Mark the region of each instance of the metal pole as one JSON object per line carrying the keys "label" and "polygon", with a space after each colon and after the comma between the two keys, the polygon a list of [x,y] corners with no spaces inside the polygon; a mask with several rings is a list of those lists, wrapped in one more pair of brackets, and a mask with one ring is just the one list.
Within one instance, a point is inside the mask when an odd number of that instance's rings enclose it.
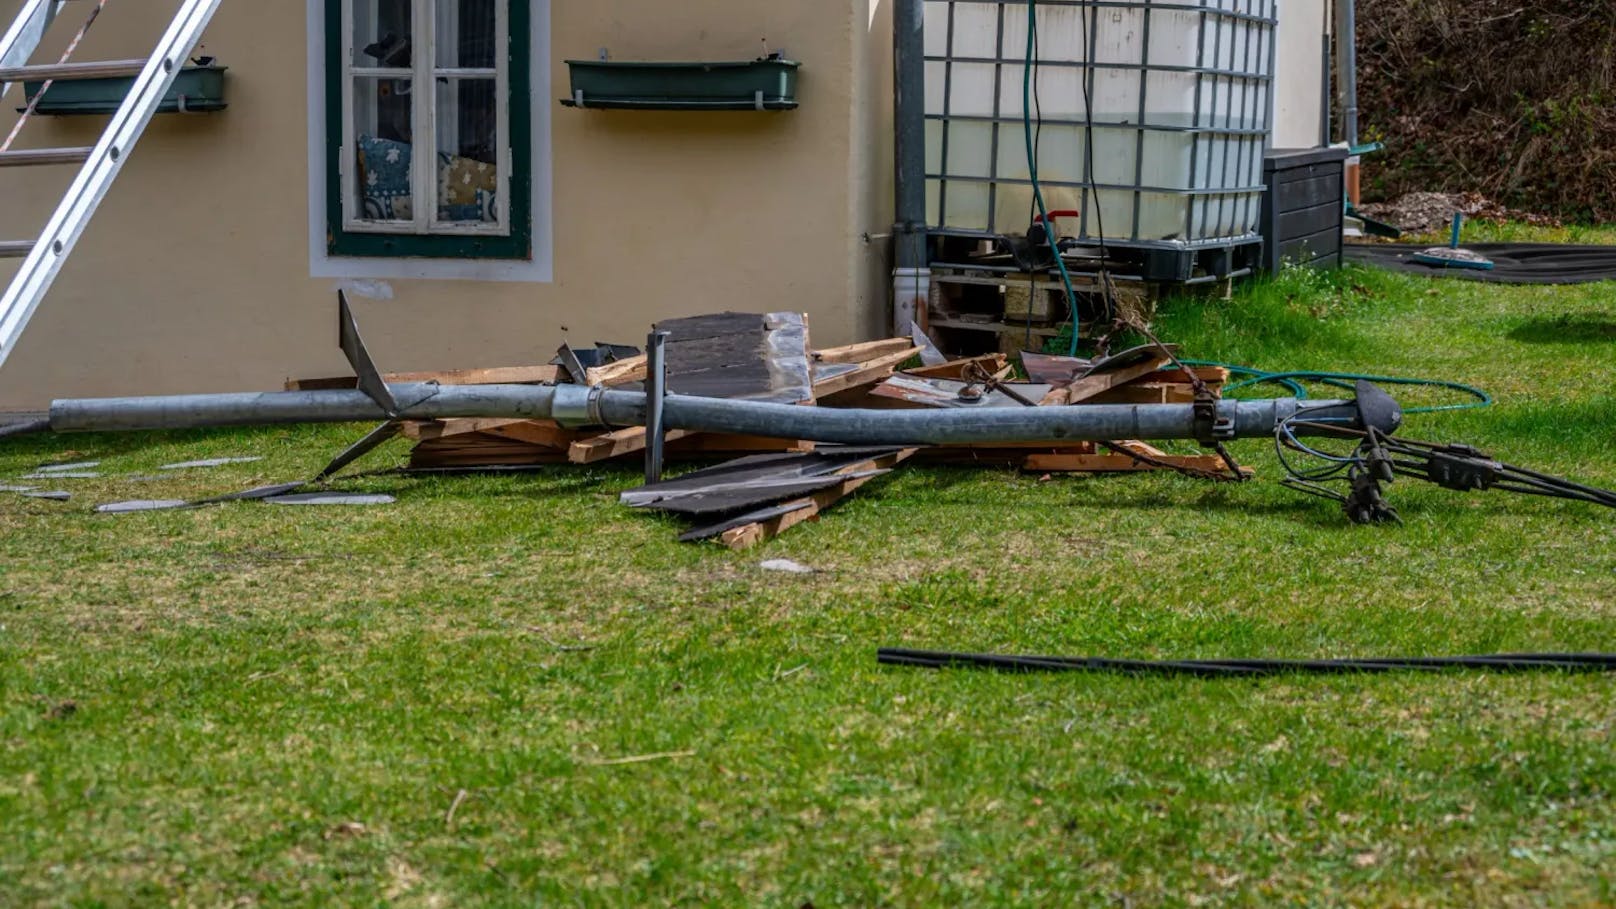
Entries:
{"label": "metal pole", "polygon": [[[56,401],[50,409],[51,427],[56,432],[149,430],[271,424],[461,418],[553,419],[567,426],[645,426],[649,419],[646,393],[579,386],[444,386],[400,383],[390,387],[397,401],[416,401],[393,415],[360,390],[305,391]],[[1198,425],[1194,405],[1094,405],[1075,407],[991,407],[905,411],[820,408],[672,394],[664,400],[664,428],[858,445],[930,445],[979,443],[1100,441],[1115,439],[1197,439]],[[1302,413],[1316,420],[1351,419],[1350,402],[1280,399],[1245,401],[1218,401],[1215,421],[1239,439],[1271,437],[1281,421]]]}
{"label": "metal pole", "polygon": [[1331,145],[1333,100],[1331,67],[1333,56],[1333,37],[1329,34],[1323,34],[1322,39],[1321,78],[1321,107],[1319,141],[1321,148]]}
{"label": "metal pole", "polygon": [[666,395],[666,371],[665,346],[671,332],[658,330],[650,333],[647,340],[647,353],[645,478],[647,484],[658,483],[662,478],[665,439],[664,422],[664,406]]}
{"label": "metal pole", "polygon": [[893,333],[908,337],[913,323],[923,322],[931,291],[927,239],[924,25],[926,0],[896,0],[894,11],[894,71],[895,189]]}

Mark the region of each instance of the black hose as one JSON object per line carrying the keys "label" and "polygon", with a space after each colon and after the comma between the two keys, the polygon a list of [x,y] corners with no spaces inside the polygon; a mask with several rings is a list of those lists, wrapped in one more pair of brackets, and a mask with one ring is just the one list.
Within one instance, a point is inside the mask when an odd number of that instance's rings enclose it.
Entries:
{"label": "black hose", "polygon": [[923,668],[970,668],[1020,672],[1100,672],[1208,677],[1259,677],[1292,674],[1353,674],[1451,670],[1462,669],[1496,672],[1542,671],[1546,670],[1616,672],[1616,654],[1595,653],[1557,654],[1534,654],[1526,653],[1449,657],[1303,660],[1217,660],[1149,661],[1092,657],[1082,658],[955,653],[886,648],[877,651],[879,664]]}

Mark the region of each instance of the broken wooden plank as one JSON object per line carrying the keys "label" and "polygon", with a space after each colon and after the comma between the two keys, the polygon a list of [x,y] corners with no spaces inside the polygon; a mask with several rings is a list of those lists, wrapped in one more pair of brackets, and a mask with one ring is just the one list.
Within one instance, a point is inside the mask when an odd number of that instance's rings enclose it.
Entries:
{"label": "broken wooden plank", "polygon": [[814,352],[812,362],[828,364],[861,364],[902,351],[912,351],[917,354],[921,350],[911,338],[890,338],[836,347]]}
{"label": "broken wooden plank", "polygon": [[880,382],[890,377],[896,368],[920,351],[905,339],[907,346],[901,350],[884,354],[873,359],[860,362],[857,369],[832,376],[822,381],[815,381],[813,387],[814,397],[821,402],[830,397]]}
{"label": "broken wooden plank", "polygon": [[647,357],[643,354],[595,367],[586,368],[586,383],[591,386],[614,386],[646,381],[647,375]]}
{"label": "broken wooden plank", "polygon": [[904,370],[902,374],[922,378],[936,378],[961,380],[977,378],[977,371],[1001,380],[1013,373],[1013,368],[1009,365],[1007,356],[1001,352],[979,356],[954,360],[933,366],[925,366]]}
{"label": "broken wooden plank", "polygon": [[1230,378],[1230,371],[1222,367],[1197,367],[1190,368],[1188,372],[1182,369],[1164,369],[1149,377],[1150,381],[1155,382],[1185,384],[1192,384],[1191,373],[1206,384],[1215,386],[1227,383]]}
{"label": "broken wooden plank", "polygon": [[1051,389],[1046,385],[1028,385],[1004,383],[987,390],[981,384],[955,379],[930,379],[914,377],[911,373],[905,372],[888,377],[867,393],[870,399],[891,399],[922,407],[947,408],[969,408],[1020,407],[1044,397]]}
{"label": "broken wooden plank", "polygon": [[[577,464],[594,463],[643,451],[647,442],[645,427],[630,427],[587,439],[576,440],[568,447],[567,458],[569,462]],[[693,433],[683,430],[672,430],[665,435],[666,441],[671,442],[686,438]]]}
{"label": "broken wooden plank", "polygon": [[720,454],[744,454],[770,452],[807,452],[815,450],[815,443],[810,441],[774,438],[758,436],[711,433],[693,433],[681,439],[668,442],[667,455],[699,454],[707,455]]}
{"label": "broken wooden plank", "polygon": [[[558,381],[560,369],[553,365],[540,366],[499,367],[436,371],[390,373],[382,375],[385,382],[393,383],[432,382],[447,385],[531,384],[549,384]],[[353,377],[332,377],[326,378],[288,380],[284,387],[289,391],[338,390],[357,388],[357,379]]]}
{"label": "broken wooden plank", "polygon": [[580,437],[580,431],[562,427],[552,421],[545,420],[517,421],[485,429],[486,434],[548,448],[565,450]]}
{"label": "broken wooden plank", "polygon": [[1180,404],[1193,403],[1195,393],[1193,387],[1187,384],[1174,383],[1142,382],[1127,383],[1120,387],[1107,390],[1088,399],[1085,403],[1094,404]]}
{"label": "broken wooden plank", "polygon": [[[1036,454],[1027,456],[1022,469],[1030,472],[1047,473],[1091,473],[1160,471],[1166,468],[1150,464],[1124,454]],[[1228,466],[1218,455],[1167,455],[1158,459],[1180,468],[1208,472],[1227,472]],[[1245,476],[1255,475],[1251,468],[1241,468]]]}
{"label": "broken wooden plank", "polygon": [[565,453],[559,450],[507,439],[486,433],[470,433],[447,438],[427,440],[419,443],[412,450],[409,466],[416,469],[453,468],[474,468],[508,466],[525,466],[566,463]]}
{"label": "broken wooden plank", "polygon": [[1081,403],[1107,391],[1149,375],[1155,372],[1169,360],[1158,354],[1144,359],[1140,362],[1111,371],[1090,375],[1077,380],[1070,385],[1052,390],[1040,402],[1040,406],[1063,406]]}
{"label": "broken wooden plank", "polygon": [[402,425],[402,433],[406,438],[419,441],[431,440],[487,431],[511,424],[525,422],[519,419],[487,419],[454,418],[445,420],[405,421]]}
{"label": "broken wooden plank", "polygon": [[817,517],[820,513],[848,496],[874,478],[868,472],[889,470],[914,455],[917,449],[910,448],[846,466],[836,472],[843,475],[864,474],[849,479],[833,487],[817,492],[798,500],[781,504],[778,509],[792,509],[767,520],[727,530],[719,538],[724,545],[733,550],[742,550],[774,538],[794,526]]}

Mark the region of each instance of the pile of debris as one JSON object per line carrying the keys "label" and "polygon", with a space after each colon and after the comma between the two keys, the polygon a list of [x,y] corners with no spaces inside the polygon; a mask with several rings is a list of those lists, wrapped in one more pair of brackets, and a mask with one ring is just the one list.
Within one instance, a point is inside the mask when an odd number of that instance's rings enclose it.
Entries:
{"label": "pile of debris", "polygon": [[1449,226],[1455,214],[1463,214],[1467,219],[1500,222],[1509,221],[1549,227],[1561,226],[1554,217],[1511,209],[1476,192],[1453,193],[1413,192],[1389,202],[1371,203],[1358,206],[1358,210],[1366,216],[1392,225],[1405,232],[1417,234],[1441,232]]}
{"label": "pile of debris", "polygon": [[[1197,383],[1215,394],[1229,378],[1226,369],[1173,369],[1169,348],[1141,348],[1097,361],[1024,353],[1020,361],[1028,380],[1013,381],[1016,369],[1003,353],[948,360],[922,334],[817,350],[810,347],[807,322],[801,313],[725,313],[664,321],[667,393],[822,407],[870,409],[973,408],[1193,402]],[[1173,455],[1138,441],[875,449],[820,445],[805,440],[670,430],[665,435],[664,456],[671,461],[737,460],[625,493],[625,504],[689,516],[698,526],[683,539],[718,539],[734,549],[754,545],[800,523],[906,461],[929,461],[1018,468],[1043,474],[1173,470],[1204,478],[1234,478],[1225,459],[1213,454]],[[547,419],[447,419],[402,421],[401,434],[415,442],[408,467],[417,471],[467,471],[608,463],[646,457],[647,428],[573,429]],[[590,350],[563,346],[551,364],[382,376],[388,382],[437,382],[444,385],[559,384],[638,390],[647,382],[648,356],[632,346],[601,344]],[[355,378],[289,381],[288,390],[353,388]]]}

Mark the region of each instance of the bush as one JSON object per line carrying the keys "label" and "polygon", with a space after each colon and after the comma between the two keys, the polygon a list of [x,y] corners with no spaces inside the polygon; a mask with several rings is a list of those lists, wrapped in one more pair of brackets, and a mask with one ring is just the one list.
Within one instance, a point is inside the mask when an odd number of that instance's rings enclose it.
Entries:
{"label": "bush", "polygon": [[1366,168],[1366,199],[1389,199],[1410,191],[1478,191],[1506,205],[1578,220],[1616,222],[1616,22],[1616,4],[1599,2],[1534,4],[1508,0],[1361,0],[1359,15],[1360,101],[1363,140],[1387,142],[1388,150]]}

